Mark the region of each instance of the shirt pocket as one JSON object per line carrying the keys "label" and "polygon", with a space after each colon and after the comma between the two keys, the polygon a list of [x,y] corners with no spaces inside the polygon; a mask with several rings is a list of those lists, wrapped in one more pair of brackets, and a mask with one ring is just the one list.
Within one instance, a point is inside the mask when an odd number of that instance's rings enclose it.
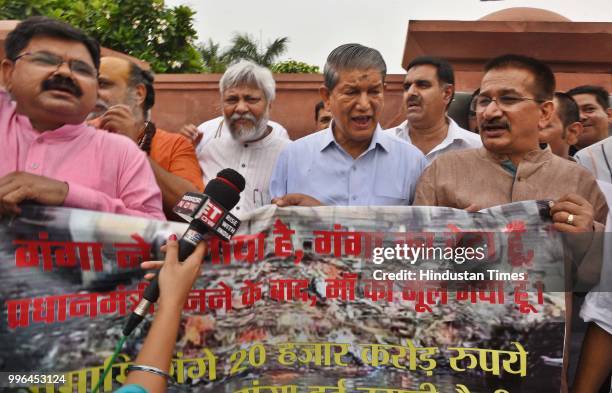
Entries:
{"label": "shirt pocket", "polygon": [[393,206],[410,205],[410,196],[408,191],[403,189],[403,180],[397,178],[393,176],[384,176],[377,179],[375,183],[374,197],[371,203],[373,205],[382,205]]}

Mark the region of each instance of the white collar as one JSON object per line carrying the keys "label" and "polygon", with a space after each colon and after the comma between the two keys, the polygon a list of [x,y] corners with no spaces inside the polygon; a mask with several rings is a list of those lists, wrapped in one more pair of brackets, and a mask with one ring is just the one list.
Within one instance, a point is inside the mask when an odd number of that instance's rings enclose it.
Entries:
{"label": "white collar", "polygon": [[[452,118],[447,115],[445,116],[448,123],[448,128],[446,137],[433,149],[428,154],[435,152],[435,151],[443,149],[452,144],[456,141],[467,141],[470,139],[466,133],[470,131],[465,130],[458,125]],[[412,143],[410,136],[410,128],[408,124],[408,120],[406,120],[402,123],[396,127],[396,134],[400,135],[404,134],[408,142]],[[473,134],[476,136],[478,134]]]}

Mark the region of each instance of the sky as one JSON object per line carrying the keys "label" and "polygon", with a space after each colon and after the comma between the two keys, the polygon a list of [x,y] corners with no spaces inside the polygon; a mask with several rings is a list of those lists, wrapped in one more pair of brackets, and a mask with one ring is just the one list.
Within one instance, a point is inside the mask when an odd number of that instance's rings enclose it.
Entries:
{"label": "sky", "polygon": [[378,49],[386,61],[389,73],[403,73],[401,62],[409,20],[476,20],[492,12],[511,7],[536,7],[556,12],[574,21],[612,22],[612,0],[505,0],[491,1],[467,0],[259,0],[166,0],[167,6],[187,5],[196,11],[194,26],[198,32],[198,41],[203,42],[211,39],[223,48],[228,46],[233,33],[246,32],[265,43],[284,36],[289,37],[288,50],[279,60],[294,59],[322,67],[329,52],[341,44],[355,42]]}

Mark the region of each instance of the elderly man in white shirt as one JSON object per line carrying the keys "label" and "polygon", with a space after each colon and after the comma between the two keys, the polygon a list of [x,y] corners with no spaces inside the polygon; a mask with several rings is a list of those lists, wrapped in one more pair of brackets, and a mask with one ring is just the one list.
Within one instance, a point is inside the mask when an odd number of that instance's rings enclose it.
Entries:
{"label": "elderly man in white shirt", "polygon": [[404,102],[407,120],[390,131],[399,137],[409,142],[421,150],[429,162],[439,155],[445,152],[460,149],[477,148],[483,145],[478,135],[460,127],[451,118],[446,115],[447,109],[454,96],[454,74],[451,65],[445,60],[439,58],[423,56],[414,59],[408,66],[404,84]]}
{"label": "elderly man in white shirt", "polygon": [[197,143],[196,153],[204,174],[204,184],[216,177],[217,172],[225,168],[231,168],[243,175],[246,180],[246,187],[232,213],[240,217],[257,208],[270,203],[269,182],[277,157],[286,144],[290,141],[286,129],[279,124],[269,120],[269,112],[275,96],[275,82],[271,72],[266,68],[249,61],[243,60],[228,68],[219,82],[223,116],[205,122],[197,128],[198,136],[186,127],[181,131]]}

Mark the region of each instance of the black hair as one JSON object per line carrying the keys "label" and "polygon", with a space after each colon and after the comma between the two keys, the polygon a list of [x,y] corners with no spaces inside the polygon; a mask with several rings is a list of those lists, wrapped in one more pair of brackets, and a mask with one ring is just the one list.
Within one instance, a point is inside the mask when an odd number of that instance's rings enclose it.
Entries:
{"label": "black hair", "polygon": [[324,102],[322,101],[320,101],[316,104],[315,109],[315,121],[318,121],[319,117],[319,114],[320,110],[324,108]]}
{"label": "black hair", "polygon": [[[478,89],[474,90],[470,97],[468,110],[469,112],[468,114],[472,116],[475,116],[475,101],[476,97],[480,94],[480,88],[476,88]],[[473,111],[473,115],[472,113]]]}
{"label": "black hair", "polygon": [[517,68],[525,70],[531,73],[534,78],[534,84],[532,92],[536,99],[545,101],[553,99],[553,94],[555,90],[555,77],[550,67],[544,63],[534,58],[526,56],[513,54],[508,54],[494,58],[487,63],[484,68],[485,72],[496,69],[513,68]]}
{"label": "black hair", "polygon": [[454,73],[453,69],[450,63],[444,59],[431,56],[420,56],[413,59],[408,65],[407,70],[420,65],[431,65],[437,68],[437,77],[440,82],[455,85]]}
{"label": "black hair", "polygon": [[566,93],[572,97],[579,94],[588,94],[593,95],[598,103],[605,111],[609,108],[609,94],[606,89],[602,87],[593,85],[583,85],[571,89]]}
{"label": "black hair", "polygon": [[563,125],[564,129],[575,122],[578,122],[580,118],[579,108],[575,100],[569,95],[565,93],[559,92],[555,92],[554,97],[559,105],[558,106],[557,112],[561,121]]}
{"label": "black hair", "polygon": [[145,99],[143,103],[143,115],[147,116],[146,115],[149,110],[154,106],[155,100],[155,91],[153,85],[154,79],[154,75],[152,72],[145,70],[141,68],[135,63],[133,61],[129,61],[129,70],[128,83],[129,87],[133,88],[142,83],[145,87],[146,91]]}
{"label": "black hair", "polygon": [[7,35],[4,47],[7,58],[14,61],[21,51],[27,47],[32,38],[37,37],[50,37],[68,40],[82,43],[87,49],[90,54],[96,70],[99,69],[100,61],[100,47],[97,41],[86,34],[82,31],[64,22],[44,16],[34,16],[28,18],[21,22]]}
{"label": "black hair", "polygon": [[438,81],[440,84],[444,83],[448,84],[453,85],[453,90],[450,101],[447,106],[448,107],[453,100],[455,93],[454,88],[455,82],[453,69],[450,63],[446,60],[441,58],[430,56],[420,56],[415,58],[411,61],[407,67],[407,71],[414,67],[421,65],[430,65],[436,67],[436,74]]}

